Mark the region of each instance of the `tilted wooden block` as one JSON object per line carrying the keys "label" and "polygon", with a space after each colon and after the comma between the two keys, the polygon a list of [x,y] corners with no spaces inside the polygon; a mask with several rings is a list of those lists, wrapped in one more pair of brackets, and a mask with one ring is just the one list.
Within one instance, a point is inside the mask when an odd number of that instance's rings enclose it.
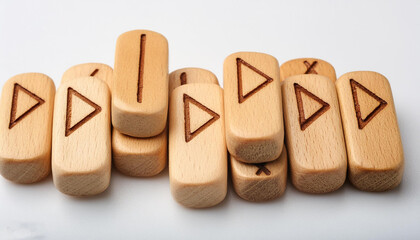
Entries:
{"label": "tilted wooden block", "polygon": [[85,64],[80,64],[73,66],[70,68],[63,74],[61,82],[62,84],[65,83],[70,80],[77,78],[89,76],[93,77],[98,78],[106,82],[109,88],[111,89],[112,85],[113,73],[113,69],[109,66],[105,64],[99,63],[83,63]]}
{"label": "tilted wooden block", "polygon": [[176,88],[182,85],[194,83],[209,83],[218,84],[218,81],[216,76],[211,72],[207,70],[199,68],[184,68],[176,70],[170,73],[169,78],[169,94]]}
{"label": "tilted wooden block", "polygon": [[226,58],[224,64],[224,90],[226,134],[226,140],[229,151],[237,160],[250,163],[256,163],[276,160],[280,155],[283,147],[284,136],[283,121],[283,115],[278,63],[275,58],[267,54],[246,52],[240,52],[231,55]]}
{"label": "tilted wooden block", "polygon": [[188,84],[177,88],[171,93],[170,110],[169,141],[169,171],[171,191],[174,198],[181,204],[188,207],[199,208],[210,207],[219,203],[225,198],[227,191],[227,152],[224,131],[223,91],[218,85],[212,84]]}
{"label": "tilted wooden block", "polygon": [[324,76],[309,74],[311,75],[298,75],[287,78],[284,82],[282,86],[287,147],[289,155],[290,172],[293,184],[300,191],[311,193],[325,193],[333,191],[341,187],[344,182],[346,177],[347,159],[342,126],[341,122],[339,105],[334,83],[328,78]]}
{"label": "tilted wooden block", "polygon": [[168,44],[166,39],[161,35],[152,31],[140,30],[135,30],[120,35],[117,41],[114,70],[114,80],[112,90],[112,122],[114,127],[120,132],[127,135],[135,137],[150,137],[158,135],[164,130],[167,120],[168,98]]}
{"label": "tilted wooden block", "polygon": [[280,80],[283,81],[287,78],[291,76],[303,74],[316,74],[328,77],[330,79],[334,82],[336,81],[336,75],[334,67],[329,63],[323,60],[314,58],[298,58],[300,59],[295,59],[288,61],[284,63],[280,66]]}
{"label": "tilted wooden block", "polygon": [[233,185],[236,193],[242,198],[248,201],[258,202],[272,200],[282,195],[286,189],[287,175],[287,152],[286,147],[283,147],[282,153],[277,160],[266,163],[260,163],[254,164],[244,163],[237,160],[232,156],[230,160]]}
{"label": "tilted wooden block", "polygon": [[52,170],[54,183],[58,190],[66,194],[77,196],[83,196],[94,195],[103,192],[109,185],[111,170],[111,135],[110,112],[110,93],[106,84],[101,80],[90,77],[75,79],[61,85],[58,90],[55,99],[53,129],[52,160]]}
{"label": "tilted wooden block", "polygon": [[336,84],[340,102],[340,106],[349,160],[349,178],[353,185],[362,190],[369,191],[383,191],[391,189],[399,185],[402,179],[403,174],[404,162],[403,149],[396,114],[391,89],[388,80],[382,75],[376,72],[360,71],[345,74],[339,78]]}
{"label": "tilted wooden block", "polygon": [[13,77],[7,81],[3,87],[0,106],[0,148],[0,172],[3,177],[14,182],[21,183],[31,183],[39,181],[49,175],[50,171],[51,157],[51,138],[55,87],[53,81],[46,75],[38,73],[25,73]]}

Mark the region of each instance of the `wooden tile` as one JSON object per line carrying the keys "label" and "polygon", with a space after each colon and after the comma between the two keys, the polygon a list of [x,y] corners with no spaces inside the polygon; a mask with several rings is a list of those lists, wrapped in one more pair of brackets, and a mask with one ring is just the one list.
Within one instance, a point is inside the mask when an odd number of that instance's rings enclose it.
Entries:
{"label": "wooden tile", "polygon": [[49,175],[50,171],[51,157],[51,137],[55,88],[53,81],[48,76],[38,73],[25,73],[13,77],[7,81],[3,87],[0,106],[0,148],[0,172],[3,177],[14,182],[21,183],[31,183],[39,181]]}
{"label": "wooden tile", "polygon": [[292,182],[297,189],[304,192],[313,193],[325,193],[333,191],[341,187],[346,178],[347,160],[343,131],[341,123],[339,104],[334,83],[328,78],[324,76],[311,74],[307,75],[298,75],[287,78],[282,85],[285,126],[286,132],[286,140],[289,157],[290,171]]}
{"label": "wooden tile", "polygon": [[207,70],[199,68],[183,68],[177,70],[170,73],[169,78],[169,94],[176,88],[180,86],[185,84],[196,83],[209,83],[218,84],[218,81],[216,76],[211,72]]}
{"label": "wooden tile", "polygon": [[300,59],[295,59],[288,61],[284,63],[280,66],[280,80],[283,81],[288,77],[296,75],[305,74],[316,74],[328,77],[330,79],[334,82],[336,81],[336,75],[334,67],[329,63],[320,59],[312,58],[298,58]]}
{"label": "wooden tile", "polygon": [[353,185],[362,190],[369,191],[384,191],[394,188],[400,184],[403,175],[404,161],[403,150],[391,89],[388,80],[382,75],[376,72],[360,71],[345,74],[339,78],[336,84],[339,98],[342,118],[349,160],[349,178]]}
{"label": "wooden tile", "polygon": [[112,85],[113,73],[113,69],[109,66],[105,64],[99,63],[83,63],[85,64],[80,64],[73,66],[67,70],[66,71],[63,75],[62,78],[61,83],[64,83],[70,80],[77,78],[90,76],[93,77],[98,78],[106,82],[109,88],[111,89]]}
{"label": "wooden tile", "polygon": [[227,152],[224,131],[223,91],[218,85],[212,84],[188,84],[177,88],[171,93],[170,110],[169,141],[169,169],[171,192],[176,201],[185,206],[195,208],[211,207],[219,203],[225,198],[227,190]]}
{"label": "wooden tile", "polygon": [[83,196],[94,195],[103,192],[109,185],[111,169],[111,135],[110,112],[110,93],[106,83],[99,79],[93,79],[90,77],[75,79],[62,84],[57,91],[55,100],[53,130],[52,159],[52,170],[54,183],[58,190],[66,194],[77,196]]}
{"label": "wooden tile", "polygon": [[283,194],[286,188],[287,176],[287,152],[286,147],[283,147],[282,153],[277,160],[266,163],[260,163],[254,164],[244,163],[237,160],[232,156],[230,160],[231,164],[231,170],[233,185],[236,193],[242,198],[248,201],[257,202],[271,200],[277,198]]}
{"label": "wooden tile", "polygon": [[163,132],[167,121],[168,99],[168,44],[166,39],[161,35],[155,32],[143,30],[135,30],[120,35],[117,41],[114,70],[114,80],[112,90],[112,122],[114,127],[120,132],[127,135],[135,137],[150,137],[155,136]]}
{"label": "wooden tile", "polygon": [[226,136],[227,145],[230,153],[238,160],[249,163],[255,163],[271,161],[276,159],[280,156],[283,146],[284,137],[282,103],[279,76],[279,69],[277,60],[273,57],[267,54],[246,52],[241,52],[230,55],[226,58],[224,64],[224,89]]}

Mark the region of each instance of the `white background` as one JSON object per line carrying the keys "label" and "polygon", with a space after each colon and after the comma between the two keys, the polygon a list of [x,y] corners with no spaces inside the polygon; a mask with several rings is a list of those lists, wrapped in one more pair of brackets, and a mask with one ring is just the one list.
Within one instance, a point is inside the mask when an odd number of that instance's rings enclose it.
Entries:
{"label": "white background", "polygon": [[420,1],[230,1],[176,2],[172,1],[54,1],[0,1],[0,85],[14,75],[25,72],[42,72],[53,78],[58,86],[62,73],[72,65],[88,62],[102,62],[113,66],[116,37],[126,31],[136,29],[152,29],[168,37],[170,51],[170,71],[183,67],[201,67],[214,71],[222,84],[222,66],[225,56],[237,51],[256,51],[268,53],[276,57],[280,63],[298,57],[316,57],[329,61],[335,67],[338,76],[350,71],[369,70],[380,72],[388,78],[392,86],[404,148],[406,165],[403,183],[395,190],[384,193],[370,193],[358,191],[347,182],[341,189],[331,194],[315,195],[300,193],[289,182],[285,195],[277,200],[265,203],[250,203],[238,198],[230,185],[226,199],[218,206],[204,210],[190,210],[179,205],[171,198],[167,169],[157,177],[145,179],[129,178],[113,170],[110,188],[104,193],[96,197],[80,199],[63,195],[54,188],[51,177],[37,184],[19,186],[0,177],[0,239],[153,239],[157,238],[186,239],[274,239],[420,239],[420,157],[419,136],[420,110],[419,105]]}

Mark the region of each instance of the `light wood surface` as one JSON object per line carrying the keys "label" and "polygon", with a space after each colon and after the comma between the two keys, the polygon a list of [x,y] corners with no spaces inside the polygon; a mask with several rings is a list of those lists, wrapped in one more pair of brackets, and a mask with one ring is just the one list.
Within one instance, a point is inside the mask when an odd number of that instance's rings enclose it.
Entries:
{"label": "light wood surface", "polygon": [[283,194],[286,188],[287,176],[287,152],[286,147],[283,147],[283,151],[279,158],[273,161],[267,163],[249,164],[236,160],[232,155],[230,159],[232,179],[234,190],[240,197],[248,201],[258,202],[271,200],[277,198]]}
{"label": "light wood surface", "polygon": [[31,183],[39,181],[48,176],[50,172],[51,156],[51,138],[55,88],[53,81],[46,75],[39,73],[23,73],[15,76],[8,80],[3,87],[0,105],[0,147],[0,174],[8,180],[19,183]]}
{"label": "light wood surface", "polygon": [[227,152],[224,131],[223,91],[218,85],[212,84],[187,84],[177,88],[171,93],[170,110],[169,141],[169,171],[171,192],[176,201],[185,206],[195,208],[211,207],[219,203],[225,198],[227,191]]}
{"label": "light wood surface", "polygon": [[110,90],[112,88],[113,70],[111,67],[105,64],[99,63],[83,63],[85,64],[80,64],[73,66],[65,71],[62,77],[61,82],[62,84],[67,82],[68,81],[76,78],[85,77],[89,76],[92,77],[98,78],[106,82]]}
{"label": "light wood surface", "polygon": [[127,135],[135,137],[150,137],[158,135],[164,130],[167,121],[168,99],[168,44],[166,39],[162,35],[155,32],[143,30],[134,30],[120,35],[117,41],[115,57],[114,74],[114,80],[112,90],[112,122],[114,127],[120,132]]}
{"label": "light wood surface", "polygon": [[387,79],[382,75],[375,72],[361,71],[348,73],[340,77],[336,84],[339,98],[342,118],[349,160],[349,178],[353,185],[362,190],[369,191],[384,191],[397,187],[402,180],[404,164],[404,160],[403,149],[392,95],[391,88]]}
{"label": "light wood surface", "polygon": [[183,68],[174,71],[170,73],[169,78],[169,94],[176,88],[180,86],[185,84],[198,83],[209,83],[218,84],[218,80],[216,76],[211,72],[207,70],[200,68]]}
{"label": "light wood surface", "polygon": [[94,195],[103,192],[109,185],[111,170],[111,135],[110,112],[110,93],[106,83],[99,79],[92,79],[92,77],[85,77],[72,80],[62,84],[57,91],[55,100],[53,130],[52,159],[52,170],[54,183],[57,189],[66,194],[77,196],[85,196]]}
{"label": "light wood surface", "polygon": [[300,59],[295,59],[288,61],[284,63],[280,66],[280,80],[283,81],[288,77],[296,75],[305,74],[316,74],[328,77],[330,79],[334,82],[336,81],[336,73],[334,67],[329,63],[323,60],[314,58],[298,58]]}
{"label": "light wood surface", "polygon": [[231,55],[226,58],[224,64],[224,89],[226,136],[227,144],[230,154],[234,156],[237,160],[249,163],[255,163],[272,161],[276,159],[280,156],[283,146],[284,135],[282,103],[279,76],[279,66],[277,60],[273,57],[267,54],[247,52],[239,52]]}
{"label": "light wood surface", "polygon": [[334,83],[328,77],[312,74],[306,75],[298,75],[287,78],[282,85],[284,113],[286,134],[286,140],[289,157],[290,171],[292,182],[297,189],[304,192],[313,193],[325,193],[333,191],[341,187],[345,180],[347,167],[347,158],[338,100]]}

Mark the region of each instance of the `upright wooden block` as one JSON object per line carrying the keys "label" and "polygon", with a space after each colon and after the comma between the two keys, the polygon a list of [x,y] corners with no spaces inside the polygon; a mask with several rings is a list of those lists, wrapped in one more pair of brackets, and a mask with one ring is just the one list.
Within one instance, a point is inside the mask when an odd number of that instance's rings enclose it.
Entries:
{"label": "upright wooden block", "polygon": [[110,112],[110,93],[106,84],[102,80],[87,77],[83,78],[75,79],[62,84],[58,89],[55,100],[53,128],[52,161],[52,170],[54,183],[58,190],[66,194],[77,196],[83,196],[94,195],[103,192],[109,185],[111,170],[111,135]]}
{"label": "upright wooden block", "polygon": [[230,55],[226,58],[224,64],[224,89],[226,136],[227,146],[231,155],[233,155],[237,160],[249,163],[255,163],[272,161],[278,158],[282,152],[284,137],[282,103],[279,76],[279,69],[277,60],[273,57],[267,54],[246,52],[241,52]]}
{"label": "upright wooden block", "polygon": [[170,104],[169,147],[169,171],[171,191],[176,201],[185,206],[195,208],[211,207],[219,203],[225,198],[227,191],[227,152],[224,131],[223,90],[218,86],[214,84],[188,84],[177,88],[172,92]]}
{"label": "upright wooden block", "polygon": [[244,163],[237,160],[232,156],[230,160],[231,164],[231,170],[233,185],[236,193],[242,198],[248,201],[256,202],[272,200],[282,195],[286,189],[287,175],[287,152],[286,147],[283,147],[282,153],[278,159],[273,162],[252,164]]}
{"label": "upright wooden block", "polygon": [[300,59],[295,59],[288,61],[284,63],[280,66],[280,80],[283,81],[287,78],[291,76],[303,74],[316,74],[328,77],[330,79],[334,82],[336,81],[336,75],[334,67],[329,63],[320,59],[312,58],[298,58]]}
{"label": "upright wooden block", "polygon": [[341,187],[344,182],[346,177],[347,159],[342,126],[341,122],[339,105],[334,83],[328,78],[324,76],[309,74],[311,75],[298,75],[287,78],[282,85],[285,124],[287,144],[292,182],[297,189],[304,192],[313,193],[325,193],[333,191]]}
{"label": "upright wooden block", "polygon": [[112,91],[112,122],[114,127],[120,132],[127,135],[135,137],[151,137],[160,134],[166,126],[168,105],[168,44],[166,39],[161,35],[155,32],[143,30],[136,30],[121,34],[117,41],[114,70],[114,79]]}
{"label": "upright wooden block", "polygon": [[345,74],[339,78],[336,84],[340,102],[340,106],[349,160],[349,178],[353,185],[362,190],[369,191],[384,191],[397,187],[401,181],[403,174],[404,162],[403,149],[396,114],[390,85],[387,79],[379,73],[366,71],[358,71]]}
{"label": "upright wooden block", "polygon": [[63,75],[62,78],[61,83],[65,83],[70,80],[77,78],[84,77],[88,76],[98,78],[106,82],[108,86],[110,89],[112,88],[113,70],[111,67],[105,64],[99,63],[83,63],[85,64],[80,64],[73,66],[67,70],[66,71]]}
{"label": "upright wooden block", "polygon": [[199,68],[184,68],[176,70],[170,73],[169,78],[169,94],[176,88],[182,85],[194,83],[209,83],[218,84],[218,81],[216,76],[211,72],[207,70]]}
{"label": "upright wooden block", "polygon": [[38,73],[25,73],[13,77],[7,81],[3,87],[0,106],[0,148],[0,174],[7,179],[19,183],[31,183],[39,181],[49,175],[50,171],[51,157],[51,137],[55,88],[53,81],[46,75]]}

